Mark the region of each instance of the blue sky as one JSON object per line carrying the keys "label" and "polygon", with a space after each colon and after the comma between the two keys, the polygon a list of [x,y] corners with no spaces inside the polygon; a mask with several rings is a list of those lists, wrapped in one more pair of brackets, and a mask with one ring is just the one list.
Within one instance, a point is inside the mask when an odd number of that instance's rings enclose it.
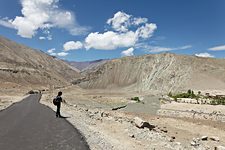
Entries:
{"label": "blue sky", "polygon": [[100,59],[116,58],[126,56],[149,54],[168,52],[180,54],[196,55],[200,57],[208,57],[225,58],[225,0],[174,0],[170,1],[166,0],[125,0],[121,1],[117,0],[26,0],[0,0],[0,35],[4,36],[15,41],[46,52],[51,55],[55,55],[60,58],[69,60],[82,61]]}

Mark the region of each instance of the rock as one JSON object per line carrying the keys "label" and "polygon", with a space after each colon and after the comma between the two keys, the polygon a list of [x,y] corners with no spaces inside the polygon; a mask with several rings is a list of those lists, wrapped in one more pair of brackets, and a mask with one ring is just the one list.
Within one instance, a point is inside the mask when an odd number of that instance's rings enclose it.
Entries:
{"label": "rock", "polygon": [[176,139],[175,136],[170,137],[173,139]]}
{"label": "rock", "polygon": [[167,133],[168,131],[169,130],[163,129],[161,129],[162,132]]}
{"label": "rock", "polygon": [[192,141],[190,144],[192,145],[190,146],[196,146],[196,143]]}
{"label": "rock", "polygon": [[200,140],[200,138],[193,138],[194,143],[195,142],[199,142]]}
{"label": "rock", "polygon": [[200,145],[200,142],[199,144],[200,139],[198,138],[193,138],[193,141],[191,142],[191,146],[195,146],[195,147]]}
{"label": "rock", "polygon": [[98,114],[99,112],[100,111],[95,111],[94,114]]}
{"label": "rock", "polygon": [[170,142],[174,142],[174,139],[171,138],[169,141]]}
{"label": "rock", "polygon": [[101,117],[108,117],[110,115],[108,113],[102,112],[101,115]]}
{"label": "rock", "polygon": [[128,135],[132,138],[135,138],[134,134],[132,134]]}
{"label": "rock", "polygon": [[136,126],[140,128],[142,128],[144,122],[141,118],[137,117],[135,117],[134,120],[135,126]]}
{"label": "rock", "polygon": [[173,142],[174,142],[175,138],[176,140],[175,136],[171,136],[170,140],[168,141]]}
{"label": "rock", "polygon": [[196,146],[194,147],[201,145],[199,143],[192,141],[191,144],[191,146]]}
{"label": "rock", "polygon": [[225,147],[223,146],[219,146],[215,147],[215,150],[225,150]]}
{"label": "rock", "polygon": [[210,137],[210,140],[219,142],[221,140],[217,137],[215,136],[211,136],[213,137]]}
{"label": "rock", "polygon": [[208,140],[208,136],[202,136],[201,139],[203,141],[207,141]]}
{"label": "rock", "polygon": [[138,117],[135,117],[134,120],[135,126],[139,128],[145,128],[145,127],[149,129],[150,130],[154,129],[156,126],[152,124],[150,124],[147,122]]}
{"label": "rock", "polygon": [[127,105],[122,105],[124,106],[120,106],[112,108],[112,110],[116,110],[121,109],[127,107]]}

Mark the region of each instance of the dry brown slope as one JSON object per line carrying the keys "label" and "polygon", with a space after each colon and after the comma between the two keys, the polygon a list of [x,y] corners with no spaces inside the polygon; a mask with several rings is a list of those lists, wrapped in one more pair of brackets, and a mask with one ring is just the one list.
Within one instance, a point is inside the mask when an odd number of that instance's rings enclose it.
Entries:
{"label": "dry brown slope", "polygon": [[48,55],[38,50],[34,50],[30,48],[20,44],[18,44],[5,38],[0,36],[0,82],[3,86],[3,84],[19,85],[38,86],[48,86],[49,84],[54,85],[64,85],[75,78],[80,76],[78,72],[76,71],[70,66],[63,61]]}
{"label": "dry brown slope", "polygon": [[225,59],[201,58],[194,56],[177,55],[168,53],[163,54],[147,55],[135,57],[125,57],[120,59],[116,59],[108,62],[98,67],[85,73],[85,77],[80,84],[81,87],[88,88],[130,87],[130,89],[138,91],[143,91],[154,90],[161,93],[165,93],[171,91],[177,91],[186,90],[190,88],[198,90],[205,89],[225,89]]}

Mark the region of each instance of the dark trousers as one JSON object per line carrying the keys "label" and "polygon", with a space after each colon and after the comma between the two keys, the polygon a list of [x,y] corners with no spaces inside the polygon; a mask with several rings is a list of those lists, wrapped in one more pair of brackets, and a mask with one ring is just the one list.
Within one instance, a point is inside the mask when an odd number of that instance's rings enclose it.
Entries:
{"label": "dark trousers", "polygon": [[61,107],[59,103],[57,106],[56,117],[60,117],[61,116],[60,111],[60,107]]}

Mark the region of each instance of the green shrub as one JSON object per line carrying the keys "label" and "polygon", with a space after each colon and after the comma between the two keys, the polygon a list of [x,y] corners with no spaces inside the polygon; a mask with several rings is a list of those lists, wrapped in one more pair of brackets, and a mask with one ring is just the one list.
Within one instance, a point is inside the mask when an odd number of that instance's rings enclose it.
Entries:
{"label": "green shrub", "polygon": [[212,98],[211,102],[209,103],[212,105],[225,105],[225,98]]}
{"label": "green shrub", "polygon": [[140,97],[134,97],[130,99],[133,100],[137,102],[141,102],[139,98]]}
{"label": "green shrub", "polygon": [[173,96],[171,92],[167,95],[170,97],[174,98],[174,100],[177,100],[177,98],[198,98],[200,97],[196,95],[193,93],[195,92],[189,89],[187,92],[188,93],[181,93],[174,95]]}
{"label": "green shrub", "polygon": [[213,100],[209,103],[212,105],[217,105],[217,104],[216,100]]}

